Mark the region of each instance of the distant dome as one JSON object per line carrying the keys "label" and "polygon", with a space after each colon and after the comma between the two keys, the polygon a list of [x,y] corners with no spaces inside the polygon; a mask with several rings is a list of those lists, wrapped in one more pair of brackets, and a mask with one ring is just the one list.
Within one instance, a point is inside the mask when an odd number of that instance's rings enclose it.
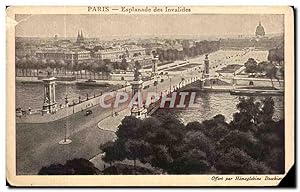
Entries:
{"label": "distant dome", "polygon": [[258,36],[264,36],[265,35],[265,31],[263,25],[262,27],[261,22],[259,22],[259,24],[256,28],[256,30],[255,35]]}

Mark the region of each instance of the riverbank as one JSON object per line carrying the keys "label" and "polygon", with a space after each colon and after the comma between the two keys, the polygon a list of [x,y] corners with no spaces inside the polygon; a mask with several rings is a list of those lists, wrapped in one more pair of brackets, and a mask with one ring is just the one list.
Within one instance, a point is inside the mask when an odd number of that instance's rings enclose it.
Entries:
{"label": "riverbank", "polygon": [[[16,83],[43,83],[43,81],[37,77],[16,77]],[[107,83],[111,85],[125,85],[126,81],[118,80],[119,81],[115,80],[94,80],[95,82],[100,84]],[[68,81],[56,81],[57,84],[70,84],[83,83],[89,79],[79,79],[81,80],[76,79],[78,80]]]}

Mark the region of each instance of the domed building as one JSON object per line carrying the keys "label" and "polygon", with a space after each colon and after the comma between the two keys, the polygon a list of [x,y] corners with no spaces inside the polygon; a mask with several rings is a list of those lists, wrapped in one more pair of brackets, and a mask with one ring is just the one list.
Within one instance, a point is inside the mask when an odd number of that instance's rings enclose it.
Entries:
{"label": "domed building", "polygon": [[265,36],[265,32],[264,28],[261,24],[261,22],[259,22],[259,24],[256,28],[256,32],[255,33],[256,37],[261,37]]}

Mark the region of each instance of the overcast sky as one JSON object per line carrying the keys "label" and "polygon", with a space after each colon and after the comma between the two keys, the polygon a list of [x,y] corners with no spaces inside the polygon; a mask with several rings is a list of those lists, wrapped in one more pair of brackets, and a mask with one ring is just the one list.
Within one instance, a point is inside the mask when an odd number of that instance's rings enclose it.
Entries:
{"label": "overcast sky", "polygon": [[283,15],[220,15],[205,15],[201,14],[185,15],[101,15],[92,15],[16,15],[16,19],[19,23],[16,27],[16,36],[39,37],[52,37],[57,34],[60,37],[76,37],[78,30],[83,30],[84,36],[89,37],[107,38],[114,37],[129,37],[158,36],[164,35],[165,36],[180,35],[212,36],[235,35],[253,35],[258,22],[261,21],[267,34],[279,33],[283,33],[284,27],[284,19]]}

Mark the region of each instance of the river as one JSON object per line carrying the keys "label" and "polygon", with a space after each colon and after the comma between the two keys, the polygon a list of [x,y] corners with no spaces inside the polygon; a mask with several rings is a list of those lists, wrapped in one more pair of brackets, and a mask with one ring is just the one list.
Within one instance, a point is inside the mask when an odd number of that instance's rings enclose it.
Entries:
{"label": "river", "polygon": [[[229,121],[232,120],[232,114],[236,112],[237,110],[236,106],[239,101],[238,96],[232,95],[230,93],[208,92],[198,92],[194,103],[200,104],[198,108],[176,109],[172,109],[176,111],[175,112],[184,123],[187,123],[193,121],[202,121],[213,117],[218,114],[223,114],[228,122]],[[33,109],[37,109],[42,107],[43,101],[43,84],[34,84],[16,84],[16,106],[21,107],[27,109],[29,106]],[[80,88],[75,85],[58,84],[56,87],[56,99],[58,103],[63,103],[66,95],[69,97],[72,103],[72,99],[77,99],[79,95],[83,98],[85,98],[87,93],[92,97],[94,93],[99,94],[105,90],[105,88],[85,87]],[[284,100],[282,96],[277,96],[273,98],[275,102],[275,110],[274,119],[282,119],[284,116]],[[262,97],[258,97],[257,100],[263,99]]]}
{"label": "river", "polygon": [[[26,109],[30,107],[33,109],[41,109],[43,104],[43,84],[41,83],[16,83],[16,107],[20,107]],[[58,104],[64,104],[66,95],[68,95],[69,101],[71,104],[73,100],[78,100],[78,97],[85,98],[87,97],[87,94],[89,94],[89,97],[93,97],[95,93],[97,95],[110,88],[100,87],[96,87],[98,88],[92,87],[80,86],[80,87],[74,84],[56,84],[56,100]]]}
{"label": "river", "polygon": [[[195,99],[195,103],[199,104],[199,108],[175,109],[175,112],[183,123],[189,123],[187,122],[197,121],[201,122],[201,121],[210,119],[216,115],[220,114],[224,115],[227,122],[231,121],[233,118],[233,114],[238,111],[236,106],[239,102],[238,96],[230,95],[230,93],[210,92],[198,92]],[[275,109],[273,117],[274,120],[284,119],[284,97],[280,96],[276,96],[272,97],[274,101],[274,107]],[[263,97],[256,97],[257,101],[264,99]]]}

